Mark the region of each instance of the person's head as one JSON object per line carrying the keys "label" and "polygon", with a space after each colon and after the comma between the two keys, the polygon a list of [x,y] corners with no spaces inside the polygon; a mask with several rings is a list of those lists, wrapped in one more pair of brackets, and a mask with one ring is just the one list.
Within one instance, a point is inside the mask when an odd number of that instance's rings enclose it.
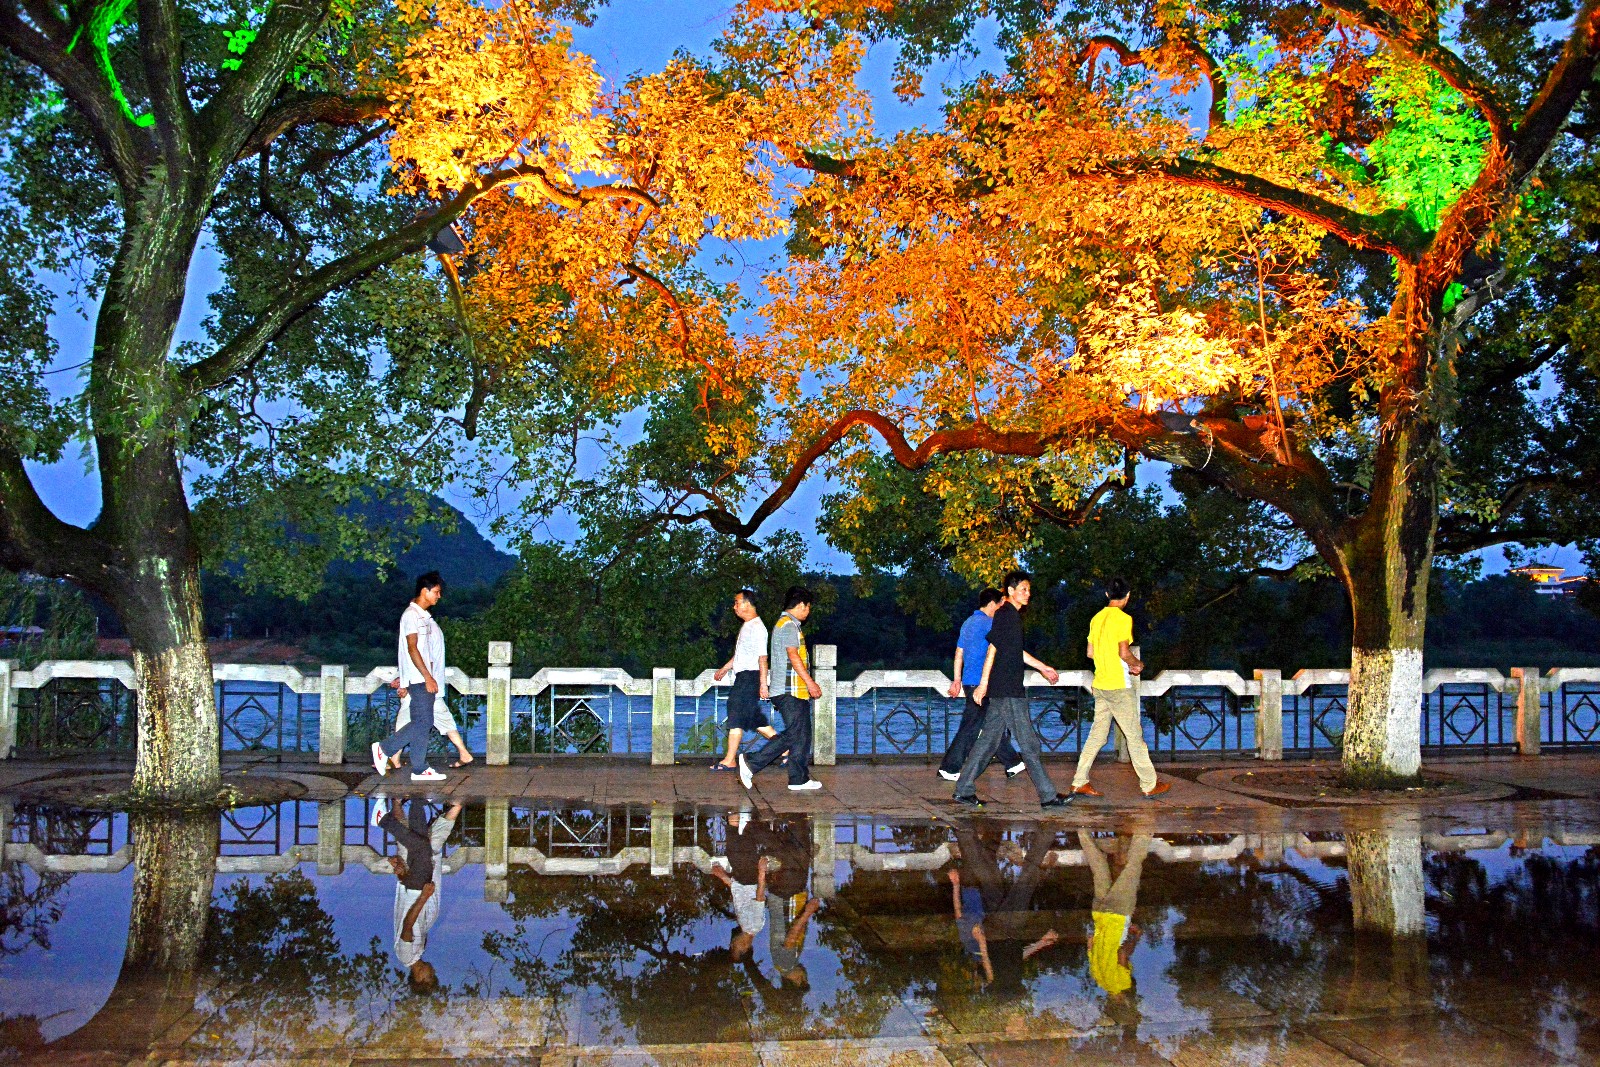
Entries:
{"label": "person's head", "polygon": [[439,991],[439,982],[435,969],[431,963],[425,960],[418,960],[408,968],[408,984],[412,992],[421,995],[431,995]]}
{"label": "person's head", "polygon": [[1130,597],[1130,587],[1128,582],[1123,578],[1119,576],[1109,579],[1105,584],[1105,593],[1110,606],[1119,607],[1125,607]]}
{"label": "person's head", "polygon": [[992,587],[986,587],[979,593],[979,610],[992,617],[1004,600],[1003,594],[998,590]]}
{"label": "person's head", "polygon": [[798,964],[791,969],[780,974],[785,986],[798,990],[806,990],[809,986],[808,974],[804,965]]}
{"label": "person's head", "polygon": [[743,621],[749,621],[757,617],[758,611],[755,601],[756,597],[754,590],[744,588],[737,591],[733,600],[733,610],[736,616]]}
{"label": "person's head", "polygon": [[415,585],[414,600],[424,608],[431,608],[441,599],[444,585],[441,575],[436,571],[430,571],[417,577]]}
{"label": "person's head", "polygon": [[731,933],[729,948],[730,959],[736,963],[741,961],[751,953],[755,938],[753,934],[747,932],[736,926]]}
{"label": "person's head", "polygon": [[1006,575],[1003,585],[1006,598],[1010,600],[1014,606],[1020,609],[1027,605],[1031,597],[1031,575],[1026,571],[1018,569],[1012,571]]}
{"label": "person's head", "polygon": [[809,616],[814,599],[812,592],[807,588],[800,586],[792,586],[785,592],[783,609],[798,621],[804,622]]}

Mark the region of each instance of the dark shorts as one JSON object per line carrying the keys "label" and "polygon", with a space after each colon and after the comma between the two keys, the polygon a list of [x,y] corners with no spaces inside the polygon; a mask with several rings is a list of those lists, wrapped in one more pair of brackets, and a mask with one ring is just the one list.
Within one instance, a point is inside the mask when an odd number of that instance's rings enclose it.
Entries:
{"label": "dark shorts", "polygon": [[728,729],[753,730],[769,725],[769,719],[762,708],[759,693],[759,671],[744,671],[736,674],[727,699]]}

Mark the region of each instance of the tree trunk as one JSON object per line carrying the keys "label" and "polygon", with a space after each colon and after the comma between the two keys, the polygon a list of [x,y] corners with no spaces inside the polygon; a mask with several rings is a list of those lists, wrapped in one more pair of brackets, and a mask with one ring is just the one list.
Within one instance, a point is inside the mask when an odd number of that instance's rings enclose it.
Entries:
{"label": "tree trunk", "polygon": [[1374,472],[1368,509],[1344,529],[1338,547],[1338,570],[1349,595],[1353,617],[1351,676],[1343,748],[1343,767],[1352,778],[1382,785],[1413,778],[1419,773],[1424,640],[1428,586],[1437,520],[1439,438],[1436,425],[1418,410],[1387,414],[1374,455]]}
{"label": "tree trunk", "polygon": [[214,697],[212,670],[204,629],[199,553],[175,455],[142,456],[148,469],[137,509],[124,508],[122,540],[129,545],[109,597],[129,635],[138,690],[137,745],[134,788],[137,793],[179,803],[213,802],[221,786],[219,724]]}
{"label": "tree trunk", "polygon": [[1413,827],[1347,831],[1345,837],[1354,932],[1351,985],[1346,993],[1347,1009],[1369,1011],[1382,1006],[1412,1005],[1428,999],[1428,963],[1426,933],[1425,890],[1420,831]]}

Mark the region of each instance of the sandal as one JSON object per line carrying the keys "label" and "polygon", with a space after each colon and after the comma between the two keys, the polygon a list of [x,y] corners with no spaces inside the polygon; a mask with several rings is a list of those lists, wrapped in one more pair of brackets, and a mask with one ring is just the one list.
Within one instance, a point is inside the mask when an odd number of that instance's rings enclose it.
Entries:
{"label": "sandal", "polygon": [[461,769],[476,763],[476,759],[469,759],[465,761],[457,759],[449,764],[450,768],[455,769]]}

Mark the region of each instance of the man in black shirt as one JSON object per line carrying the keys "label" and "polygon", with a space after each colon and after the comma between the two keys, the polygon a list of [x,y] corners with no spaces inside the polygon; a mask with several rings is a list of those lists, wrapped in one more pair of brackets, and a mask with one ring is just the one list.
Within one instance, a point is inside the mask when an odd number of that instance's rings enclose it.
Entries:
{"label": "man in black shirt", "polygon": [[1024,681],[1025,666],[1033,666],[1053,685],[1059,678],[1057,671],[1023,650],[1020,612],[1031,599],[1031,577],[1024,571],[1013,571],[1005,580],[1005,600],[993,618],[982,679],[972,697],[981,705],[987,697],[987,711],[980,734],[965,762],[954,792],[956,802],[981,808],[975,792],[976,782],[1009,730],[1044,808],[1064,807],[1073,797],[1059,794],[1042,763],[1039,738],[1032,721]]}

